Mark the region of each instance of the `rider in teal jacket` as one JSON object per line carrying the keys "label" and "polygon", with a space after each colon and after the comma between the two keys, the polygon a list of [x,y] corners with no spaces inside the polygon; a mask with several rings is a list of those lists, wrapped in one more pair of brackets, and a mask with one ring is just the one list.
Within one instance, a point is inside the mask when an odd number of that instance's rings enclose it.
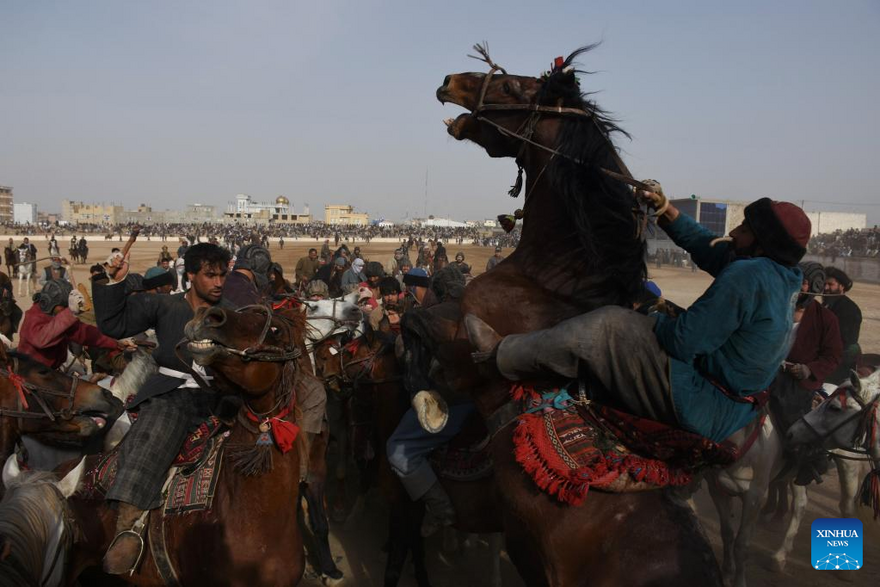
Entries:
{"label": "rider in teal jacket", "polygon": [[719,391],[718,384],[733,394],[743,397],[762,391],[769,386],[788,351],[785,341],[792,326],[794,304],[802,282],[802,275],[797,266],[784,265],[766,256],[752,257],[736,257],[731,243],[720,243],[713,248],[710,244],[716,237],[692,218],[682,214],[664,229],[677,245],[689,252],[699,267],[716,278],[705,293],[684,312],[674,318],[658,313],[654,333],[670,359],[670,382],[675,413],[681,426],[719,442],[747,424],[755,415],[753,404],[735,401]]}

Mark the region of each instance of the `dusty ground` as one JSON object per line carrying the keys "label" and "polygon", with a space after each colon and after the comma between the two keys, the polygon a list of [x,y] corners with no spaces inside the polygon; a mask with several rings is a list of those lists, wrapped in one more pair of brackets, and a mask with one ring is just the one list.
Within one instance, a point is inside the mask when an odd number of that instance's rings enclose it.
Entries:
{"label": "dusty ground", "polygon": [[[809,532],[811,522],[818,517],[837,517],[838,483],[836,477],[828,476],[822,485],[809,487],[810,502],[785,573],[772,573],[764,567],[768,554],[773,552],[782,539],[783,528],[762,526],[755,536],[752,562],[749,573],[749,584],[753,587],[805,586],[812,587],[835,585],[847,577],[856,585],[877,585],[880,580],[880,525],[872,521],[866,508],[860,511],[865,530],[865,569],[839,575],[811,570],[809,566],[810,549]],[[386,534],[385,509],[378,498],[370,497],[361,514],[352,517],[344,524],[332,524],[333,548],[349,580],[345,584],[363,586],[380,585],[384,566],[384,556],[381,549]],[[435,586],[464,587],[486,585],[488,550],[482,541],[462,554],[447,554],[442,551],[440,537],[434,537],[428,544],[428,562]],[[711,279],[705,272],[691,273],[689,269],[650,268],[651,278],[657,282],[666,296],[686,307],[705,290]],[[863,311],[861,342],[865,352],[880,353],[880,285],[857,284],[850,293]],[[717,516],[705,488],[697,496],[698,511],[705,528],[717,551],[719,544]],[[141,273],[156,262],[162,243],[154,240],[139,242],[132,251],[133,269]],[[270,251],[290,274],[297,259],[316,243],[287,243],[282,251],[274,241]],[[447,245],[450,258],[459,250],[464,252],[475,273],[481,273],[492,250],[488,248]],[[361,245],[366,257],[385,261],[396,246],[392,243]],[[104,260],[117,242],[108,243],[90,238],[91,263]],[[505,557],[502,568],[505,587],[523,585]],[[87,276],[87,266],[77,266],[74,271],[76,278],[84,280]],[[416,584],[410,569],[401,584],[407,587]],[[29,299],[19,298],[19,303],[25,311],[31,304]],[[304,585],[320,585],[316,579],[306,577]],[[177,241],[169,240],[167,244],[172,252],[176,251]],[[45,252],[45,243],[35,241],[41,252]]]}

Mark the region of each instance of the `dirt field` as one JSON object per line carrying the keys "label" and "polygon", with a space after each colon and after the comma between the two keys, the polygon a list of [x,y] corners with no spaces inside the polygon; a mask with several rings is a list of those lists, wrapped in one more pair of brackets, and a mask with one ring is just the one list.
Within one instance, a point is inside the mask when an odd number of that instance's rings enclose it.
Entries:
{"label": "dirt field", "polygon": [[[838,516],[838,484],[836,476],[827,476],[824,483],[809,489],[810,502],[785,573],[773,573],[765,568],[766,559],[782,540],[783,528],[762,526],[755,536],[749,583],[752,587],[771,587],[794,586],[815,587],[832,585],[849,578],[856,585],[877,585],[880,580],[880,525],[872,520],[866,508],[859,510],[865,529],[865,567],[859,571],[844,573],[819,572],[810,569],[810,523],[817,518]],[[384,556],[381,548],[386,536],[385,507],[377,497],[371,496],[361,514],[351,517],[345,524],[332,524],[333,548],[347,577],[346,585],[368,586],[382,584]],[[442,551],[441,538],[435,537],[428,543],[429,565],[435,587],[486,586],[488,565],[486,545],[481,543],[463,553],[447,554]],[[693,273],[688,269],[650,268],[650,275],[662,289],[665,296],[686,307],[709,286],[711,278],[703,272]],[[864,352],[880,353],[880,285],[856,284],[850,294],[863,311],[861,342]],[[704,488],[697,496],[698,511],[705,528],[717,551],[720,545],[717,516]],[[133,251],[133,270],[141,273],[156,262],[163,243],[154,240],[138,242]],[[271,253],[290,274],[297,259],[318,243],[286,243],[284,250],[278,250],[277,241],[272,243]],[[493,251],[488,248],[447,245],[450,258],[461,249],[476,273],[482,272]],[[392,243],[361,244],[365,257],[381,261],[388,259],[396,245]],[[90,263],[103,261],[116,243],[90,239]],[[504,586],[523,585],[506,558],[503,562]],[[87,278],[87,264],[74,269],[75,278],[82,280]],[[411,569],[400,584],[407,587],[415,584]],[[18,302],[25,311],[31,305],[31,301],[22,297]],[[303,585],[321,585],[316,579],[307,577]],[[173,254],[176,249],[177,242],[171,239],[167,243]],[[46,250],[44,241],[35,241],[42,254]]]}

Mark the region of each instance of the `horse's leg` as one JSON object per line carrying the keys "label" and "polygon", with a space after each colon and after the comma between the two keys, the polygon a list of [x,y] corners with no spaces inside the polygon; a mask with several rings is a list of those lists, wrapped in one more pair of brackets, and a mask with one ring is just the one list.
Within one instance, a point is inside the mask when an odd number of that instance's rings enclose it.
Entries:
{"label": "horse's leg", "polygon": [[794,485],[786,481],[779,481],[775,483],[778,494],[778,504],[773,519],[773,524],[782,524],[787,514],[790,510],[789,497],[789,486]]}
{"label": "horse's leg", "polygon": [[494,533],[486,535],[489,547],[490,564],[489,587],[502,587],[501,572],[501,552],[503,545],[504,535],[501,533]]}
{"label": "horse's leg", "polygon": [[303,485],[303,494],[307,502],[309,525],[314,536],[320,573],[324,577],[337,581],[343,579],[343,573],[336,567],[329,543],[329,525],[325,505],[325,489],[327,473],[326,458],[326,451],[329,433],[325,430],[321,435],[313,435],[309,459],[309,469],[307,481]]}
{"label": "horse's leg", "polygon": [[743,496],[743,502],[740,523],[733,550],[736,566],[735,580],[732,587],[746,587],[746,581],[745,568],[750,554],[749,550],[752,538],[763,503],[767,496],[768,486],[766,479],[763,483],[761,479],[756,476]]}
{"label": "horse's leg", "polygon": [[327,393],[327,412],[330,430],[333,438],[336,442],[337,460],[335,466],[336,489],[331,510],[332,519],[337,522],[344,522],[346,518],[346,470],[348,459],[348,429],[346,420],[344,416],[344,406],[337,394],[331,391]]}
{"label": "horse's leg", "polygon": [[792,484],[793,502],[792,515],[782,544],[772,558],[774,565],[774,570],[782,571],[786,565],[788,553],[792,550],[794,538],[796,537],[808,500],[806,487]]}
{"label": "horse's leg", "polygon": [[842,517],[852,518],[856,517],[856,500],[860,485],[859,478],[862,464],[858,461],[854,461],[836,457],[835,461],[839,478],[841,495],[840,496],[839,506]]}
{"label": "horse's leg", "polygon": [[731,585],[736,571],[734,552],[735,537],[733,523],[733,497],[719,486],[717,478],[713,475],[708,477],[708,484],[711,496],[719,516],[720,531],[723,547],[722,575],[725,585]]}
{"label": "horse's leg", "polygon": [[399,583],[409,550],[409,541],[406,533],[408,512],[404,503],[391,503],[389,515],[389,531],[387,547],[387,554],[384,578],[384,587],[396,587]]}

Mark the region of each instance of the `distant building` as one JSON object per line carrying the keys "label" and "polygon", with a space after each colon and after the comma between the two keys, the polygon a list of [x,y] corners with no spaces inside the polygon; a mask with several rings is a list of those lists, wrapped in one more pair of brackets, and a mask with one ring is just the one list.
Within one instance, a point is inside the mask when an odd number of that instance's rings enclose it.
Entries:
{"label": "distant building", "polygon": [[237,194],[235,202],[230,203],[224,215],[224,220],[258,224],[268,224],[272,223],[289,224],[304,224],[312,221],[306,204],[303,214],[296,214],[288,198],[284,196],[278,196],[272,203],[256,202],[248,194]]}
{"label": "distant building", "polygon": [[325,205],[325,223],[329,225],[348,225],[367,226],[369,223],[369,215],[365,213],[360,213],[354,212],[354,208],[349,205]]}
{"label": "distant building", "polygon": [[418,224],[424,227],[434,227],[455,228],[468,227],[467,223],[445,218],[437,218],[429,217],[428,219],[418,220]]}
{"label": "distant building", "polygon": [[92,204],[76,201],[62,200],[61,219],[67,222],[76,224],[80,223],[97,224],[116,224],[120,222],[124,211],[123,205],[115,204]]}
{"label": "distant building", "polygon": [[13,188],[6,186],[0,186],[0,222],[7,223],[13,222],[14,217],[13,204]]}
{"label": "distant building", "polygon": [[13,208],[13,222],[16,224],[37,224],[37,208],[36,204],[26,203],[14,203]]}
{"label": "distant building", "polygon": [[[671,202],[680,212],[689,216],[718,236],[724,236],[744,221],[744,212],[747,202],[722,200],[699,199],[688,198],[671,200]],[[863,213],[822,212],[806,212],[812,224],[811,237],[819,234],[854,228],[861,229],[867,227],[867,215]],[[653,253],[657,248],[666,249],[678,249],[661,228],[654,228],[654,234],[650,234],[647,240],[649,253]]]}

